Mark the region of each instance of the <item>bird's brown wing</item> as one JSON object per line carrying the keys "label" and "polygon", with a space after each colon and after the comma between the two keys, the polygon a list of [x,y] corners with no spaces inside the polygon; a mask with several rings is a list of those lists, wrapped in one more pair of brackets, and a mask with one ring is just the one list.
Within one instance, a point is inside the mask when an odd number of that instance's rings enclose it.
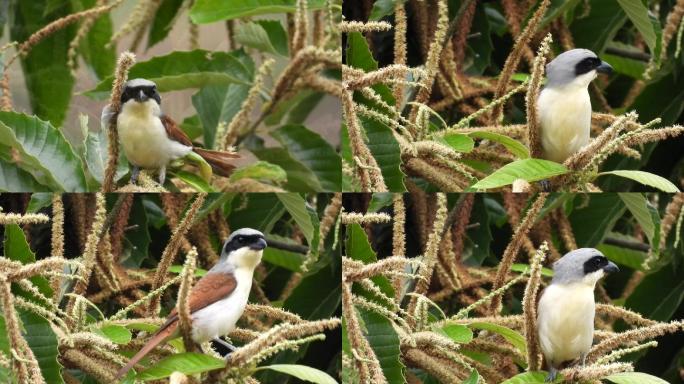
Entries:
{"label": "bird's brown wing", "polygon": [[167,116],[163,114],[160,118],[166,131],[168,137],[173,140],[187,146],[193,146],[192,142],[186,134],[178,127],[177,123]]}
{"label": "bird's brown wing", "polygon": [[[236,288],[237,282],[233,274],[221,273],[209,273],[200,279],[193,287],[189,294],[188,303],[190,312],[193,313],[230,295]],[[178,318],[176,307],[169,314],[167,321],[168,324]]]}
{"label": "bird's brown wing", "polygon": [[174,322],[166,324],[159,329],[134,356],[130,359],[128,363],[117,372],[114,380],[117,381],[122,377],[136,364],[146,355],[155,348],[155,347],[174,334],[178,326],[178,322]]}

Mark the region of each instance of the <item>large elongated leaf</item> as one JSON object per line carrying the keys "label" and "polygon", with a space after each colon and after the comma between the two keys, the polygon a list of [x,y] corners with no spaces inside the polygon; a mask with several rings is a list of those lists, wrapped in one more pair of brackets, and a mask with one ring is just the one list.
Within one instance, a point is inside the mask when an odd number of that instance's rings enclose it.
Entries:
{"label": "large elongated leaf", "polygon": [[526,344],[525,338],[519,333],[509,328],[496,324],[484,322],[475,322],[467,324],[471,328],[485,330],[496,333],[502,336],[510,343],[515,347],[524,355],[527,353]]}
{"label": "large elongated leaf", "polygon": [[515,156],[521,159],[525,159],[529,158],[529,150],[523,144],[518,141],[507,136],[492,132],[482,131],[474,131],[476,132],[469,133],[468,136],[476,138],[485,139],[501,144]]}
{"label": "large elongated leaf", "polygon": [[[193,22],[197,24],[209,23],[224,20],[228,20],[241,17],[272,13],[293,12],[296,10],[296,0],[234,0],[230,1],[220,0],[196,0],[190,11],[190,16]],[[308,7],[309,10],[322,8],[325,4],[325,0],[308,0]]]}
{"label": "large elongated leaf", "polygon": [[208,85],[192,96],[192,102],[197,112],[203,128],[203,132],[204,146],[210,148],[215,147],[216,140],[222,138],[216,138],[216,132],[219,122],[230,122],[240,109],[243,102],[247,97],[250,88],[248,85],[235,83],[227,85]]}
{"label": "large elongated leaf", "polygon": [[309,130],[305,127],[301,125],[286,125],[271,133],[291,154],[295,158],[308,167],[317,177],[324,191],[339,191],[341,188],[341,159],[332,146],[319,135]]}
{"label": "large elongated leaf", "polygon": [[[576,241],[579,247],[594,247],[602,241],[607,232],[611,230],[618,218],[622,216],[626,208],[621,199],[615,194],[593,194],[588,204],[574,210],[569,218],[572,226]],[[578,201],[581,197],[575,197]]]}
{"label": "large elongated leaf", "polygon": [[325,372],[308,366],[296,364],[274,364],[271,365],[259,367],[258,370],[268,369],[287,374],[295,377],[301,380],[317,384],[337,384],[337,381]]}
{"label": "large elongated leaf", "polygon": [[279,166],[287,172],[287,181],[284,186],[288,191],[305,192],[315,192],[323,190],[318,179],[313,172],[300,161],[292,157],[288,150],[284,148],[252,148],[251,151],[259,159]]}
{"label": "large elongated leaf", "polygon": [[618,195],[635,218],[646,235],[654,251],[658,253],[658,249],[660,234],[660,218],[656,208],[650,205],[650,204],[643,194],[637,193],[619,193]]}
{"label": "large elongated leaf", "polygon": [[382,368],[385,377],[390,384],[400,384],[405,382],[403,371],[404,366],[399,359],[400,355],[399,338],[390,321],[382,315],[363,309],[357,307],[357,311],[362,319],[365,330],[364,332],[367,339],[378,359]]}
{"label": "large elongated leaf", "polygon": [[308,243],[311,247],[314,236],[314,231],[318,226],[318,222],[314,223],[308,211],[306,200],[303,197],[296,193],[280,193],[275,194],[295,221],[306,239]]}
{"label": "large elongated leaf", "polygon": [[680,264],[677,268],[666,267],[646,276],[627,299],[625,303],[626,307],[643,314],[647,318],[659,321],[666,321],[670,319],[682,302],[684,298],[684,280],[680,279],[684,270]]}
{"label": "large elongated leaf", "polygon": [[[18,261],[24,264],[29,264],[35,262],[35,255],[31,249],[23,230],[16,224],[7,224],[4,228],[4,241],[3,245],[5,257],[11,260]],[[29,281],[35,284],[43,295],[50,297],[52,293],[50,286],[46,278],[42,276],[32,276]],[[31,300],[34,294],[22,292],[21,296],[23,296]]]}
{"label": "large elongated leaf", "polygon": [[85,176],[81,162],[61,132],[55,128],[49,123],[38,118],[14,112],[0,112],[0,142],[2,146],[0,150],[8,154],[10,147],[19,153],[21,159],[16,163],[22,169],[32,174],[35,179],[56,191],[74,192],[87,190]]}
{"label": "large elongated leaf", "polygon": [[[513,377],[501,383],[502,384],[544,384],[545,382],[546,374],[542,372],[524,372]],[[561,381],[559,379],[557,382]]]}
{"label": "large elongated leaf", "polygon": [[368,140],[367,144],[380,169],[388,189],[393,192],[402,192],[406,190],[403,181],[405,175],[401,170],[401,152],[398,143],[392,134],[391,129],[384,124],[371,119],[361,118],[360,121],[366,133]]}
{"label": "large elongated leaf", "polygon": [[177,19],[179,11],[184,0],[162,0],[162,1],[156,12],[149,32],[147,44],[148,48],[153,46],[167,37],[173,26],[173,22]]}
{"label": "large elongated leaf", "polygon": [[[67,53],[69,45],[75,34],[75,25],[56,31],[32,48],[27,55],[21,57],[21,62],[25,79],[32,111],[42,119],[49,120],[54,126],[60,126],[64,120],[71,97],[74,80],[67,65]],[[27,40],[29,36],[49,23],[70,13],[70,7],[59,7],[49,12],[45,12],[48,1],[44,0],[19,1],[12,7],[14,14],[10,30],[10,40],[22,42]]]}
{"label": "large elongated leaf", "polygon": [[615,170],[611,171],[602,172],[598,175],[614,175],[630,179],[639,182],[639,183],[653,187],[661,191],[669,193],[676,193],[680,191],[675,184],[664,178],[655,174],[649,172],[634,170]]}
{"label": "large elongated leaf", "polygon": [[[110,40],[113,32],[113,27],[110,13],[105,13],[96,20],[93,24],[85,38],[80,44],[79,51],[88,65],[96,74],[98,79],[104,78],[113,73],[116,63],[115,48],[106,46]],[[95,4],[97,0],[82,0],[82,7],[78,8],[73,11],[80,11],[92,8]]]}
{"label": "large elongated leaf", "polygon": [[[251,60],[242,50],[229,52],[209,51],[199,49],[191,51],[176,51],[167,55],[155,57],[147,61],[137,63],[129,70],[129,78],[145,78],[155,82],[160,92],[196,88],[200,88],[207,85],[226,85],[234,83],[247,85],[251,85],[254,68],[250,66]],[[109,96],[114,76],[110,76],[103,80],[93,89],[84,93],[88,96],[100,100],[105,99]]]}
{"label": "large elongated leaf", "polygon": [[572,23],[571,28],[572,33],[576,46],[586,48],[600,54],[604,49],[607,43],[612,41],[618,31],[627,20],[627,15],[621,9],[618,3],[614,1],[596,0],[590,0],[590,13],[588,17],[578,18]]}
{"label": "large elongated leaf", "polygon": [[288,52],[287,39],[287,35],[280,22],[276,21],[265,21],[241,23],[237,26],[234,37],[236,42],[249,47],[254,48],[260,51],[283,56],[287,56]]}
{"label": "large elongated leaf", "polygon": [[45,191],[50,190],[45,186],[40,184],[36,180],[30,173],[5,160],[0,157],[0,191],[7,192]]}
{"label": "large elongated leaf", "polygon": [[190,375],[225,367],[225,362],[221,359],[216,358],[207,354],[186,352],[172,355],[160,361],[152,367],[145,370],[139,373],[136,378],[145,381],[166,378],[176,371]]}
{"label": "large elongated leaf", "polygon": [[[85,165],[90,175],[101,185],[103,181],[108,159],[108,135],[103,129],[96,132],[87,131],[85,142],[84,156],[86,164]],[[119,151],[119,158],[117,162],[117,167],[114,180],[117,181],[123,177],[128,171],[128,164],[124,151]]]}
{"label": "large elongated leaf", "polygon": [[649,10],[648,9],[641,0],[617,0],[618,4],[619,4],[640,33],[652,53],[656,51],[656,38],[657,40],[656,32],[648,14]]}
{"label": "large elongated leaf", "polygon": [[57,361],[58,351],[58,343],[57,338],[49,322],[44,318],[31,312],[20,310],[19,312],[25,333],[24,337],[35,356],[41,369],[41,372],[47,383],[52,383],[59,384],[64,383],[61,374],[62,365]]}
{"label": "large elongated leaf", "polygon": [[522,159],[505,165],[472,186],[473,189],[487,189],[496,188],[511,184],[517,179],[523,179],[527,181],[537,181],[564,174],[568,172],[567,168],[560,164],[551,161],[539,159]]}
{"label": "large elongated leaf", "polygon": [[615,374],[605,377],[605,380],[607,380],[617,384],[667,384],[668,382],[660,378],[641,372],[624,372]]}

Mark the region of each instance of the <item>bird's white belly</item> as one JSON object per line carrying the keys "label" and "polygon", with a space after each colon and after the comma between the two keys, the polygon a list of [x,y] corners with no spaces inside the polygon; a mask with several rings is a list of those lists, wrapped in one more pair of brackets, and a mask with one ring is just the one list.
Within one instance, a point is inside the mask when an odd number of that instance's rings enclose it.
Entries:
{"label": "bird's white belly", "polygon": [[593,288],[584,284],[576,283],[564,285],[553,284],[546,288],[540,300],[538,310],[538,317],[539,339],[543,354],[550,363],[555,366],[564,361],[573,360],[588,352],[593,342],[595,307]]}
{"label": "bird's white belly", "polygon": [[129,162],[139,167],[146,168],[159,168],[166,165],[171,161],[184,156],[191,151],[191,147],[186,146],[169,139],[163,126],[160,119],[153,117],[142,117],[132,113],[127,114],[119,114],[117,121],[119,140],[123,148],[125,154]]}
{"label": "bird's white belly", "polygon": [[216,302],[192,314],[193,323],[192,336],[195,342],[200,343],[225,335],[234,330],[237,322],[241,316],[247,303],[251,287],[252,274],[248,272],[236,269],[235,273],[237,284],[235,291],[226,298]]}
{"label": "bird's white belly", "polygon": [[591,122],[591,105],[588,91],[584,88],[577,88],[559,90],[546,88],[540,93],[537,104],[537,108],[541,129],[541,134],[543,153],[545,159],[561,163],[578,151],[589,142]]}

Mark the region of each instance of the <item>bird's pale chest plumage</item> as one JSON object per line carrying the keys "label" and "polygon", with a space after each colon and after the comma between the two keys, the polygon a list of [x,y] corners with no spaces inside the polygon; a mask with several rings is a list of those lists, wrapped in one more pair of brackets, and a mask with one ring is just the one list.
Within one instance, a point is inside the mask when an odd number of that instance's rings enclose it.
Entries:
{"label": "bird's pale chest plumage", "polygon": [[551,284],[544,291],[538,305],[538,317],[539,339],[543,354],[550,363],[555,366],[564,361],[573,360],[588,352],[592,344],[593,338],[595,307],[593,286],[579,282],[568,284]]}
{"label": "bird's pale chest plumage", "polygon": [[169,139],[161,120],[151,104],[155,102],[151,100],[144,103],[126,103],[117,117],[117,126],[120,142],[127,158],[133,165],[144,168],[160,168],[167,165],[171,161],[184,156],[190,152],[192,148]]}
{"label": "bird's pale chest plumage", "polygon": [[586,87],[570,85],[561,89],[553,88],[544,88],[540,94],[537,103],[537,108],[541,131],[543,154],[545,159],[561,163],[578,151],[589,142],[591,122],[591,104],[589,94]]}

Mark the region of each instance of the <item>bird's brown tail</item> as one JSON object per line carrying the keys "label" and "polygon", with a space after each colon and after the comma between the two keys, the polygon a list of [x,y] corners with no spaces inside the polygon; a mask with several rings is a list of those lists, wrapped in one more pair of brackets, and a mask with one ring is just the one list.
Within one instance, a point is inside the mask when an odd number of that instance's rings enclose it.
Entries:
{"label": "bird's brown tail", "polygon": [[241,157],[236,153],[210,150],[194,147],[193,151],[197,153],[209,163],[216,174],[226,177],[230,175],[235,167],[231,160]]}
{"label": "bird's brown tail", "polygon": [[173,334],[176,331],[178,322],[174,321],[167,326],[162,328],[154,335],[148,341],[141,349],[140,351],[133,356],[127,364],[118,371],[115,377],[116,382],[128,373],[128,371],[146,355],[158,345]]}

